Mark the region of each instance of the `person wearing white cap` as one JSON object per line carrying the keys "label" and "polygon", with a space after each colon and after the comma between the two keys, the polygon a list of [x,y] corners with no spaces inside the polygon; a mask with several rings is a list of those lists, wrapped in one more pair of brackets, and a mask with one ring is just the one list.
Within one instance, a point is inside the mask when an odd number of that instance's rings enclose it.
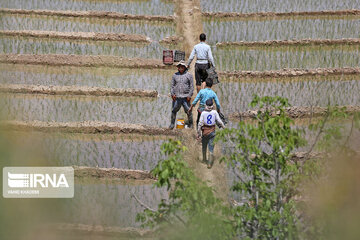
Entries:
{"label": "person wearing white cap", "polygon": [[[205,110],[201,113],[200,119],[198,125],[198,139],[202,139],[202,144],[203,162],[207,164],[207,166],[209,169],[213,166],[214,160],[214,147],[215,131],[216,123],[217,123],[223,128],[225,128],[225,126],[219,115],[217,111],[213,109],[213,100],[209,98],[206,102]],[[209,161],[207,161],[207,146],[209,149],[210,154],[209,157]]]}
{"label": "person wearing white cap", "polygon": [[187,70],[187,66],[183,60],[177,64],[178,71],[172,76],[171,87],[171,96],[173,101],[172,104],[171,122],[169,128],[172,129],[175,127],[176,115],[182,105],[188,117],[188,125],[191,129],[193,124],[193,119],[192,112],[187,110],[191,109],[190,108],[190,101],[194,91],[193,76]]}

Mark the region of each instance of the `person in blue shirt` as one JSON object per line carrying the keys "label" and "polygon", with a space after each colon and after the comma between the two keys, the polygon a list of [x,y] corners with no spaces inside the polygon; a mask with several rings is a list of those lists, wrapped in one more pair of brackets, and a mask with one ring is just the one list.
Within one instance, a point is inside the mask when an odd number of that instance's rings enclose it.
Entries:
{"label": "person in blue shirt", "polygon": [[189,112],[191,112],[193,108],[197,103],[199,101],[200,101],[198,109],[197,108],[198,113],[196,125],[197,127],[198,125],[201,114],[204,110],[206,105],[206,101],[209,99],[214,100],[216,105],[217,111],[219,114],[221,108],[219,100],[216,94],[211,88],[213,84],[213,80],[209,78],[207,78],[205,82],[206,86],[205,88],[200,90],[192,103],[191,107],[189,108]]}

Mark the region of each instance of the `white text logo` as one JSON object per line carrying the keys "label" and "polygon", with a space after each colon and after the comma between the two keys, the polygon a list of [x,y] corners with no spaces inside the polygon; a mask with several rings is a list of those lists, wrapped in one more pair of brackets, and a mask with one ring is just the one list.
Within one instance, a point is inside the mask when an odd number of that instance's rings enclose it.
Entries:
{"label": "white text logo", "polygon": [[71,167],[5,167],[3,170],[3,196],[6,198],[72,198],[74,194],[74,169]]}

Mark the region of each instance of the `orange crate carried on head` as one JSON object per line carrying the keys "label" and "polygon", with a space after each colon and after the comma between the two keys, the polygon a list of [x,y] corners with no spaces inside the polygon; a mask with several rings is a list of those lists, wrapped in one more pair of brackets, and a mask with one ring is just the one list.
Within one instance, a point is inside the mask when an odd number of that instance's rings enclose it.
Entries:
{"label": "orange crate carried on head", "polygon": [[169,65],[173,64],[174,60],[173,51],[171,50],[163,50],[163,63],[167,65]]}

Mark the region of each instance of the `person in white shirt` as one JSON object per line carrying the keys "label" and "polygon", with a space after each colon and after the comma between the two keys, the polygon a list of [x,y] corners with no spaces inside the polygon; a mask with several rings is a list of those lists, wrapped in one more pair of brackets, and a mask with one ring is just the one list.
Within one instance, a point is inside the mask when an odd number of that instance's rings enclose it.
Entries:
{"label": "person in white shirt", "polygon": [[[220,117],[217,111],[213,109],[213,100],[209,98],[206,102],[206,106],[204,111],[201,113],[200,120],[198,126],[198,138],[199,140],[201,136],[202,144],[202,146],[203,162],[207,164],[207,166],[209,169],[213,166],[214,160],[214,147],[215,131],[216,123],[218,123],[222,128],[226,128]],[[209,157],[209,161],[207,161],[207,147],[209,147],[210,156]]]}
{"label": "person in white shirt", "polygon": [[188,68],[196,55],[197,58],[195,66],[195,75],[197,92],[198,92],[205,87],[205,83],[204,83],[208,76],[207,72],[206,70],[210,68],[210,64],[215,67],[214,60],[212,54],[211,49],[209,45],[205,43],[206,39],[206,34],[202,33],[199,38],[200,38],[200,43],[194,46],[187,63]]}

